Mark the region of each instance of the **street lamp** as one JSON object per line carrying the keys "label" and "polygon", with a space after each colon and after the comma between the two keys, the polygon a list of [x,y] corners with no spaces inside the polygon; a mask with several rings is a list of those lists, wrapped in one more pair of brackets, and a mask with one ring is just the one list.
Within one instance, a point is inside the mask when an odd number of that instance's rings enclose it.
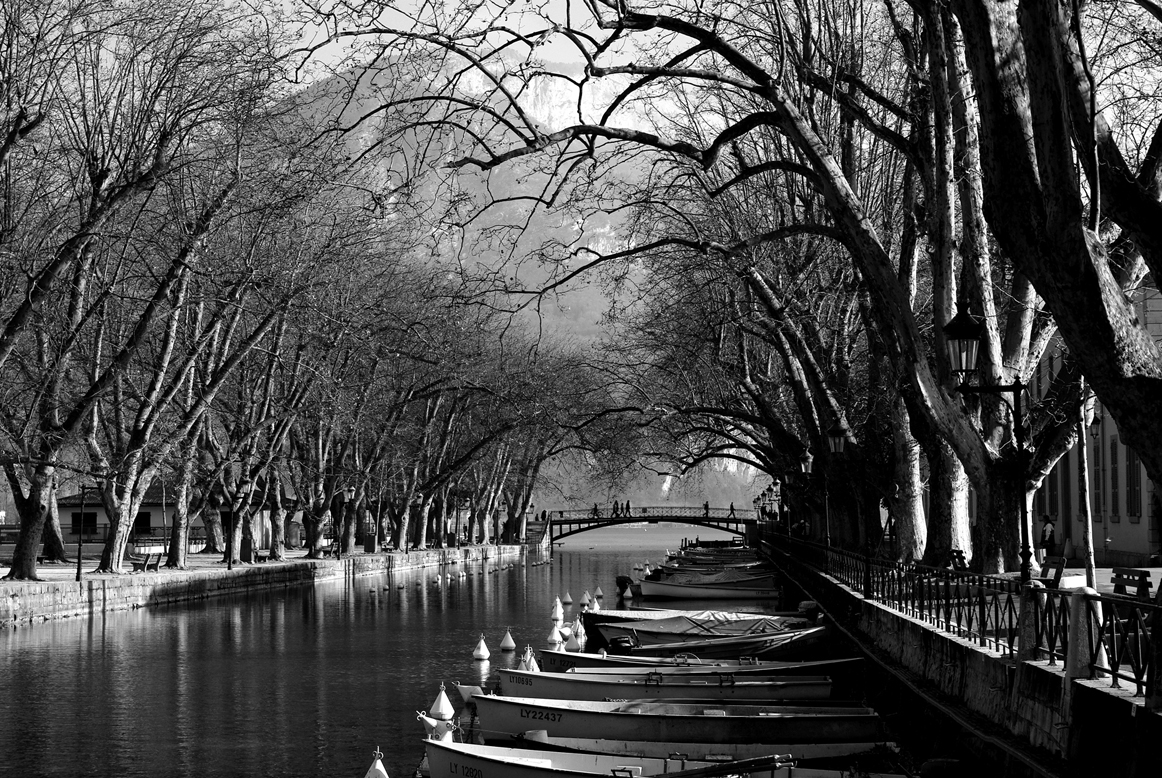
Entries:
{"label": "street lamp", "polygon": [[[844,429],[837,421],[827,432],[829,451],[836,456],[841,455],[845,449],[846,441],[846,433]],[[829,482],[828,473],[824,472],[825,488],[825,541],[827,546],[831,547],[829,500]]]}
{"label": "street lamp", "polygon": [[1031,552],[1028,521],[1028,508],[1024,485],[1026,472],[1024,431],[1021,398],[1026,385],[1020,381],[992,386],[970,386],[967,381],[977,370],[977,363],[984,326],[982,320],[963,309],[942,329],[946,339],[952,372],[959,377],[961,382],[956,390],[964,394],[989,394],[1001,396],[1011,393],[1014,397],[1011,404],[1014,422],[1014,435],[1020,479],[1020,516],[1021,522],[1020,579],[1023,585],[1031,580]]}

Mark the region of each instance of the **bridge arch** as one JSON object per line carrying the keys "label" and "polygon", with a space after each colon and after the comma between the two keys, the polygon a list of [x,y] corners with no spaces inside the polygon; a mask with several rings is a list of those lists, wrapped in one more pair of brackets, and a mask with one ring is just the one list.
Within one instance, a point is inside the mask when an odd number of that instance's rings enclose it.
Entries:
{"label": "bridge arch", "polygon": [[[555,525],[551,533],[553,543],[567,537],[596,529],[614,526],[645,523],[653,525],[663,521],[669,523],[696,526],[723,531],[745,538],[747,533],[745,527],[723,526],[712,520],[703,519],[667,518],[652,519],[644,520],[635,518],[630,520],[615,520],[609,519],[558,533]],[[748,520],[742,520],[745,524]]]}
{"label": "bridge arch", "polygon": [[719,530],[745,538],[756,528],[758,521],[753,511],[703,507],[646,507],[635,509],[629,516],[605,517],[591,509],[585,510],[557,511],[548,516],[548,533],[550,542],[555,542],[579,533],[612,526],[646,524],[673,523]]}

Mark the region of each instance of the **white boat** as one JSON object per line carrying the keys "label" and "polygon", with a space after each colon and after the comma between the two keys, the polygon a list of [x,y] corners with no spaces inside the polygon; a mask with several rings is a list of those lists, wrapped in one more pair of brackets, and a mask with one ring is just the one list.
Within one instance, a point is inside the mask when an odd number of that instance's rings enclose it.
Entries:
{"label": "white boat", "polygon": [[[635,757],[627,754],[609,755],[513,748],[427,740],[425,744],[429,771],[432,776],[466,776],[470,778],[588,778],[595,776],[656,776],[681,772],[684,778],[706,778],[729,775],[751,778],[843,778],[851,773],[794,767],[784,755],[767,755],[741,761],[726,762],[696,761],[678,758]],[[861,773],[869,778],[888,778],[880,773]]]}
{"label": "white boat", "polygon": [[752,665],[717,666],[712,664],[660,666],[651,665],[596,667],[578,667],[565,670],[566,674],[593,676],[627,677],[632,676],[692,677],[705,676],[718,678],[734,676],[741,680],[753,676],[788,676],[811,675],[832,677],[837,674],[858,672],[864,660],[857,658],[805,662],[760,661]]}
{"label": "white boat", "polygon": [[674,657],[622,655],[577,652],[568,653],[544,651],[540,657],[540,668],[546,672],[566,672],[574,668],[589,671],[593,669],[637,669],[642,672],[657,670],[665,672],[693,672],[742,671],[750,673],[785,674],[828,674],[836,668],[847,670],[852,666],[862,663],[862,658],[813,661],[790,661],[747,659],[709,659],[703,660],[696,656],[680,655]]}
{"label": "white boat", "polygon": [[701,600],[712,599],[777,599],[781,594],[781,589],[770,586],[752,587],[739,584],[716,584],[672,583],[668,581],[651,581],[646,579],[639,582],[642,597]]}
{"label": "white boat", "polygon": [[724,744],[756,744],[885,742],[889,740],[882,721],[873,709],[860,706],[836,704],[771,705],[634,701],[594,701],[556,700],[496,695],[478,695],[471,698],[477,713],[480,732],[487,742],[507,743],[514,736],[532,729],[544,729],[550,736]]}
{"label": "white boat", "polygon": [[501,669],[499,673],[499,687],[502,695],[579,700],[596,700],[613,699],[761,701],[770,700],[814,700],[829,699],[831,691],[831,679],[825,676],[744,676],[739,679],[729,674],[694,676],[631,675],[627,676],[589,675],[582,673],[545,673]]}
{"label": "white boat", "polygon": [[674,656],[680,654],[688,654],[704,659],[751,657],[772,659],[782,657],[800,658],[816,650],[828,633],[827,627],[814,627],[767,635],[726,636],[646,646],[629,645],[618,648],[619,652],[629,655]]}
{"label": "white boat", "polygon": [[769,634],[810,627],[812,622],[799,616],[794,617],[734,614],[708,611],[666,618],[626,622],[607,622],[596,625],[597,630],[607,642],[612,642],[616,636],[634,636],[636,645],[645,645],[733,635]]}
{"label": "white boat", "polygon": [[592,776],[629,775],[652,776],[709,766],[711,762],[699,762],[678,758],[635,757],[628,755],[610,755],[529,749],[429,740],[424,741],[430,776],[452,776],[472,778],[567,778],[571,776]]}
{"label": "white boat", "polygon": [[677,754],[684,755],[691,759],[716,762],[754,758],[775,754],[785,754],[794,760],[802,760],[844,757],[867,753],[875,749],[886,748],[894,751],[898,748],[895,743],[870,743],[866,742],[846,743],[727,744],[680,741],[658,741],[549,736],[544,730],[533,730],[521,734],[516,741],[519,745],[615,755],[620,754],[661,757]]}

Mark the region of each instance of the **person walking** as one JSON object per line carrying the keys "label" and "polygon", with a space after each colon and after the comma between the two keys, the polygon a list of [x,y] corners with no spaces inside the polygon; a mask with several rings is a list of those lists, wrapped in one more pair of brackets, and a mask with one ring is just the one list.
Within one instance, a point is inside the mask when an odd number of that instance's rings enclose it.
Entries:
{"label": "person walking", "polygon": [[1042,520],[1043,524],[1040,541],[1038,548],[1038,564],[1043,563],[1048,556],[1052,555],[1055,549],[1055,525],[1051,517],[1047,514],[1042,514]]}
{"label": "person walking", "polygon": [[735,507],[732,501],[729,506],[729,511],[728,516],[731,518],[736,518]]}
{"label": "person walking", "polygon": [[709,502],[705,501],[703,506],[704,512],[704,517],[709,517]]}
{"label": "person walking", "polygon": [[612,518],[619,518],[619,502],[615,500],[612,504],[611,513]]}

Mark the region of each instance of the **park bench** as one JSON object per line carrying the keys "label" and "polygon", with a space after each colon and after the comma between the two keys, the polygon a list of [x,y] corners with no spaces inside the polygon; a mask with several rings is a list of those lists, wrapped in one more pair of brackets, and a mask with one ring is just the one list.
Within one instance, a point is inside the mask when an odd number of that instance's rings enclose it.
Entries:
{"label": "park bench", "polygon": [[1151,585],[1149,580],[1150,574],[1148,570],[1114,567],[1112,571],[1111,583],[1115,594],[1135,597],[1142,600],[1148,600]]}
{"label": "park bench", "polygon": [[135,556],[128,556],[127,558],[131,563],[133,571],[140,571],[147,572],[151,570],[155,571],[159,571],[162,554],[147,554],[141,557]]}
{"label": "park bench", "polygon": [[1054,589],[1060,588],[1061,581],[1063,576],[1067,560],[1063,557],[1048,557],[1042,566],[1041,571],[1042,575],[1035,579],[1039,581],[1047,588]]}

